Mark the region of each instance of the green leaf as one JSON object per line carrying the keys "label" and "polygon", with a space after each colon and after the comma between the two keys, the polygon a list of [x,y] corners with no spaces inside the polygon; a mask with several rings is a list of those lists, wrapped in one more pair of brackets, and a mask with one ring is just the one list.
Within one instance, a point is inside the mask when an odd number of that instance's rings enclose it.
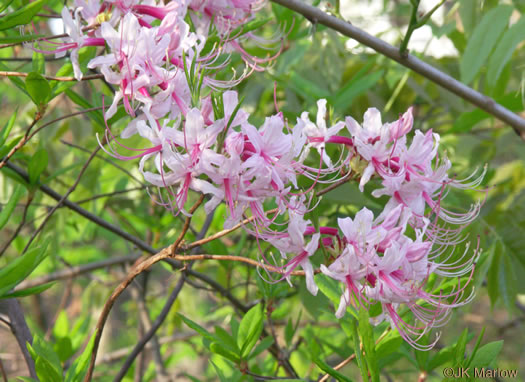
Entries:
{"label": "green leaf", "polygon": [[362,351],[361,350],[357,327],[357,319],[352,317],[350,321],[350,329],[353,340],[354,351],[356,355],[356,359],[363,381],[368,381],[368,372],[366,364],[363,359]]}
{"label": "green leaf", "polygon": [[35,40],[39,38],[43,37],[46,35],[38,34],[27,34],[29,35],[15,36],[4,36],[0,37],[0,44],[23,43],[21,42],[23,42]]}
{"label": "green leaf", "polygon": [[382,358],[393,353],[397,352],[400,347],[403,343],[403,339],[400,337],[399,333],[395,331],[391,331],[376,347],[376,353],[378,357]]}
{"label": "green leaf", "polygon": [[268,336],[261,340],[260,342],[249,355],[247,358],[250,359],[255,357],[261,353],[266,350],[274,343],[274,339],[270,336]]}
{"label": "green leaf", "polygon": [[431,371],[444,364],[450,361],[454,358],[455,353],[454,350],[454,346],[449,346],[442,349],[440,349],[438,353],[428,362],[427,367],[427,371]]}
{"label": "green leaf", "polygon": [[315,275],[314,278],[316,284],[324,295],[333,303],[336,309],[339,304],[340,300],[341,292],[337,281],[321,273]]}
{"label": "green leaf", "polygon": [[4,30],[12,28],[18,25],[22,25],[27,24],[31,21],[35,14],[39,12],[46,0],[37,0],[37,1],[30,3],[27,5],[16,11],[6,15],[0,18],[0,30]]}
{"label": "green leaf", "polygon": [[[493,116],[488,113],[479,109],[463,113],[458,117],[454,123],[453,128],[448,131],[448,133],[462,133],[470,131],[478,123]],[[512,111],[518,112],[524,109],[520,98],[513,92],[496,98],[495,101],[505,107]]]}
{"label": "green leaf", "polygon": [[466,33],[470,35],[476,24],[476,9],[478,2],[477,0],[460,0],[460,5],[459,10],[460,18]]}
{"label": "green leaf", "polygon": [[468,367],[470,366],[477,352],[483,338],[485,331],[485,327],[483,327],[479,335],[478,336],[475,346],[470,356],[469,357],[465,366]]}
{"label": "green leaf", "polygon": [[209,346],[209,348],[212,352],[220,355],[238,364],[240,361],[239,355],[226,348],[219,343],[217,342],[212,342]]}
{"label": "green leaf", "polygon": [[35,363],[35,370],[40,382],[56,382],[63,381],[62,375],[58,373],[51,363],[46,359],[42,357],[37,356]]}
{"label": "green leaf", "polygon": [[0,269],[0,296],[4,295],[31,274],[33,271],[42,261],[46,257],[49,240],[46,240],[42,245],[30,250],[24,255],[17,258],[11,261],[4,268]]}
{"label": "green leaf", "polygon": [[504,67],[512,56],[518,44],[525,39],[525,16],[522,16],[519,21],[511,26],[504,34],[490,58],[488,65],[487,78],[487,82],[491,87],[495,86],[498,79]]}
{"label": "green leaf", "polygon": [[373,382],[379,382],[379,371],[378,367],[376,354],[374,337],[372,327],[369,321],[369,315],[367,309],[361,308],[359,311],[359,321],[358,328],[361,338],[363,344],[363,348],[368,367]]}
{"label": "green leaf", "polygon": [[[25,191],[23,187],[19,185],[17,185],[14,190],[7,204],[3,208],[0,213],[0,229],[2,229],[8,221],[12,214],[18,202],[24,193]],[[1,286],[1,280],[0,283]]]}
{"label": "green leaf", "polygon": [[[53,94],[52,97],[55,97],[61,93],[75,85],[78,82],[74,81],[61,81],[51,80],[50,85],[53,90]],[[96,52],[96,47],[84,47],[79,50],[79,64],[81,68],[86,66],[89,61],[95,56]],[[73,76],[74,74],[73,67],[71,62],[67,62],[56,72],[56,76]]]}
{"label": "green leaf", "polygon": [[462,81],[466,84],[470,84],[478,74],[482,66],[486,61],[501,35],[504,31],[509,22],[510,16],[513,10],[513,6],[503,5],[499,5],[485,14],[481,21],[474,30],[472,36],[469,40],[464,54],[460,62],[460,76]]}
{"label": "green leaf", "polygon": [[286,326],[285,327],[285,332],[284,330],[285,337],[285,341],[288,346],[290,346],[295,332],[292,320],[289,318]]}
{"label": "green leaf", "polygon": [[225,330],[221,327],[217,326],[215,328],[215,334],[218,341],[222,345],[223,345],[231,350],[236,353],[240,355],[240,350],[234,338]]}
{"label": "green leaf", "polygon": [[37,334],[35,334],[32,345],[27,342],[27,347],[35,363],[35,370],[41,382],[55,382],[62,381],[62,367],[58,356],[54,351],[51,345],[43,339]]}
{"label": "green leaf", "polygon": [[461,365],[463,364],[466,347],[466,345],[468,341],[468,329],[465,329],[462,333],[456,344],[455,351],[455,364],[457,365]]}
{"label": "green leaf", "polygon": [[220,367],[219,367],[212,361],[210,361],[216,372],[218,377],[219,377],[220,382],[229,382],[228,378],[225,376]]}
{"label": "green leaf", "polygon": [[91,357],[92,349],[93,349],[96,335],[96,330],[91,337],[86,347],[80,356],[75,360],[70,368],[69,368],[65,377],[65,382],[70,382],[83,381],[84,377],[87,372],[87,368]]}
{"label": "green leaf", "polygon": [[46,168],[48,163],[48,155],[46,149],[40,149],[33,155],[28,164],[28,170],[29,180],[31,185],[37,185],[39,178],[42,173]]}
{"label": "green leaf", "polygon": [[25,297],[27,296],[41,293],[46,290],[53,286],[56,282],[51,282],[45,284],[16,291],[12,292],[0,297],[0,299],[7,298],[14,298]]}
{"label": "green leaf", "polygon": [[241,351],[241,357],[244,358],[252,349],[255,345],[263,329],[263,314],[262,307],[260,304],[253,307],[246,313],[241,321],[237,338],[237,343]]}
{"label": "green leaf", "polygon": [[487,284],[489,299],[490,297],[491,307],[494,307],[495,303],[496,303],[500,296],[499,289],[499,279],[498,281],[499,274],[499,270],[501,253],[495,251],[492,258],[492,262],[488,271],[487,278]]}
{"label": "green leaf", "polygon": [[33,52],[32,63],[32,71],[40,74],[44,74],[45,72],[45,58],[43,54],[37,51]]}
{"label": "green leaf", "polygon": [[26,78],[25,87],[28,93],[36,105],[40,108],[46,104],[50,98],[51,94],[51,88],[48,81],[41,75],[35,72],[30,72]]}
{"label": "green leaf", "polygon": [[[81,107],[86,109],[90,109],[94,107],[88,100],[81,96],[77,93],[70,89],[66,89],[65,93],[73,102]],[[104,128],[105,126],[104,118],[102,112],[103,111],[92,111],[86,115],[100,126]]]}
{"label": "green leaf", "polygon": [[188,318],[187,318],[181,314],[178,314],[187,326],[194,330],[202,336],[207,339],[213,342],[218,340],[218,339],[214,336],[204,328]]}
{"label": "green leaf", "polygon": [[1,6],[0,4],[0,13],[7,9],[9,6],[13,1],[14,0],[4,0],[4,2]]}
{"label": "green leaf", "polygon": [[69,332],[69,322],[67,314],[63,309],[58,315],[55,324],[53,328],[53,335],[56,337],[64,337],[68,336]]}
{"label": "green leaf", "polygon": [[14,114],[11,116],[9,120],[0,132],[0,147],[4,145],[10,132],[13,127],[16,120],[17,114],[17,110],[15,110]]}
{"label": "green leaf", "polygon": [[[24,83],[21,78],[17,77],[9,77],[9,80],[18,88],[25,94],[29,96]],[[7,66],[0,61],[0,70],[7,71],[11,70],[10,67]]]}
{"label": "green leaf", "polygon": [[334,369],[327,364],[327,363],[320,359],[316,357],[312,359],[317,366],[326,373],[333,377],[338,381],[351,382],[351,379],[350,379]]}
{"label": "green leaf", "polygon": [[481,367],[490,366],[495,360],[499,354],[503,346],[503,340],[492,342],[481,347],[477,352],[475,356],[472,361],[472,365],[476,367]]}

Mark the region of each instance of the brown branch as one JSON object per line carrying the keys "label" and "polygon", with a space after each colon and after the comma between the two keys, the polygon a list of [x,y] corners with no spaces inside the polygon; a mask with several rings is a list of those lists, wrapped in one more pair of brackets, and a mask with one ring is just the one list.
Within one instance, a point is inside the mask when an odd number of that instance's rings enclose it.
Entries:
{"label": "brown branch", "polygon": [[[262,263],[252,259],[240,256],[228,255],[199,254],[195,255],[176,255],[172,256],[173,259],[181,261],[209,260],[226,261],[231,261],[242,262],[250,265],[254,267],[260,267],[272,272],[274,272],[282,275],[286,274],[286,271],[280,267],[275,266]],[[295,276],[305,276],[305,271],[293,271],[288,275]],[[319,273],[319,270],[315,270],[315,273]]]}
{"label": "brown branch", "polygon": [[[0,77],[28,77],[29,73],[22,72],[6,71],[0,71]],[[58,81],[62,82],[79,81],[74,77],[58,77],[54,76],[42,75],[42,77],[48,80]],[[95,74],[93,75],[87,75],[82,77],[80,81],[87,81],[96,79],[100,79],[104,78],[104,74]]]}
{"label": "brown branch", "polygon": [[[140,249],[151,254],[157,253],[157,251],[147,243],[140,239],[123,230],[119,227],[103,219],[84,209],[77,204],[65,199],[63,205],[87,219],[98,225],[108,231],[116,235],[133,244]],[[41,184],[39,187],[45,194],[58,201],[62,199],[62,195],[57,192],[45,184]],[[12,170],[25,180],[28,181],[28,175],[24,170],[8,161],[6,166]]]}
{"label": "brown branch", "polygon": [[352,179],[349,174],[346,174],[343,178],[336,182],[328,186],[316,193],[316,196],[320,196],[325,194],[333,190],[346,183]]}
{"label": "brown branch", "polygon": [[191,220],[193,214],[202,203],[204,200],[204,194],[202,194],[199,199],[191,208],[189,212],[190,216],[187,217],[181,232],[179,236],[171,247],[171,253],[174,254],[178,249],[182,241],[190,226]]}
{"label": "brown branch", "polygon": [[[194,241],[188,245],[183,248],[184,250],[188,250],[207,243],[222,237],[226,235],[255,220],[254,216],[246,219],[242,221],[230,229],[226,229],[219,232],[204,239]],[[279,209],[273,209],[265,212],[266,215],[277,212]]]}
{"label": "brown branch", "polygon": [[349,23],[334,16],[328,14],[319,9],[299,0],[271,0],[275,3],[292,10],[317,23],[323,25],[357,41],[366,46],[410,69],[445,89],[451,92],[504,122],[513,128],[517,135],[525,139],[525,120],[518,115],[499,104],[493,99],[481,93],[458,81],[449,75],[437,69],[412,55],[400,53],[399,49],[371,35]]}

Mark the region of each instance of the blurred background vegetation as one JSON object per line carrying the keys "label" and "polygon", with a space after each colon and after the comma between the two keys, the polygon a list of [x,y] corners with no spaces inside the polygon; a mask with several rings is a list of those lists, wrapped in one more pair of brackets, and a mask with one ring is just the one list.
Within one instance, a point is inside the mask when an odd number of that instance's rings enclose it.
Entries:
{"label": "blurred background vegetation", "polygon": [[[525,343],[523,339],[525,314],[525,143],[511,128],[408,69],[320,25],[316,25],[273,3],[264,10],[273,19],[259,34],[270,38],[280,26],[286,30],[282,55],[263,73],[253,73],[238,89],[255,124],[274,112],[274,82],[276,82],[278,107],[291,122],[305,109],[315,116],[317,98],[328,98],[333,121],[349,115],[359,121],[368,107],[381,109],[385,121],[395,120],[413,104],[416,129],[436,131],[442,136],[441,153],[448,156],[459,179],[488,167],[483,185],[488,191],[451,194],[445,202],[454,209],[467,209],[476,199],[485,199],[480,217],[467,229],[471,240],[483,249],[475,275],[476,299],[470,304],[455,311],[434,351],[419,353],[393,335],[377,353],[383,380],[441,380],[444,365],[454,365],[453,354],[468,338],[467,357],[473,349],[478,335],[485,328],[482,344],[492,343],[483,363],[498,368],[519,370],[518,380],[525,378]],[[409,46],[411,53],[489,96],[525,117],[525,21],[523,1],[455,0],[445,2],[424,27],[415,31]],[[334,315],[334,303],[326,289],[315,298],[305,290],[304,280],[294,278],[295,289],[286,283],[266,284],[252,267],[224,262],[199,262],[193,268],[211,277],[247,307],[262,302],[271,309],[264,323],[275,330],[279,344],[299,374],[315,380],[323,371],[313,361],[314,355],[333,366],[353,353],[353,343]],[[184,222],[151,201],[135,162],[117,162],[101,151],[87,169],[69,200],[159,249],[173,243]],[[180,313],[211,331],[216,325],[230,331],[242,317],[238,308],[199,280],[189,279],[157,335],[164,366],[176,380],[215,381],[224,373],[226,380],[251,380],[223,357],[208,350],[201,337],[181,321]],[[63,365],[68,365],[90,337],[103,304],[131,264],[122,263],[61,280],[43,293],[21,299],[31,331],[48,340]],[[103,133],[104,123],[100,110],[49,124],[10,160],[24,169],[47,161],[39,181],[64,195],[91,153],[98,145],[95,135]],[[133,283],[116,304],[106,326],[95,375],[98,382],[112,379],[144,330],[144,314],[152,321],[160,312],[179,275],[160,263]],[[57,271],[141,253],[132,245],[67,208],[59,208],[38,239],[49,238],[49,255],[29,279],[44,277]],[[412,11],[409,0],[358,1],[340,3],[341,17],[399,46]],[[0,259],[0,267],[10,263],[21,251],[55,202],[31,185],[0,235],[0,247],[9,241],[23,220],[21,230]],[[100,81],[72,83],[48,105],[45,122],[82,109],[102,105],[102,96],[111,101],[112,90]],[[16,111],[17,116],[6,144],[24,133],[37,110],[28,97],[6,78],[0,80],[0,126],[4,126]],[[355,184],[346,184],[323,197],[319,216],[328,223],[343,215],[351,216],[364,205],[378,213],[385,201],[360,194]],[[18,46],[0,50],[0,70],[33,71],[40,65],[50,76],[62,70],[67,76],[67,59],[54,60]],[[257,258],[257,244],[241,230],[204,246],[201,253],[242,255]],[[9,378],[28,374],[19,349],[7,327],[0,322],[0,357]],[[146,350],[142,359],[137,361],[124,379],[131,381],[143,374],[143,381],[161,380],[153,352]],[[267,351],[250,361],[250,371],[272,376],[279,364]],[[35,21],[36,29],[48,31],[53,14],[59,14],[64,2],[49,1]],[[0,203],[7,203],[19,178],[5,167],[0,176]],[[222,205],[216,210],[208,233],[221,231],[225,213]],[[194,217],[188,240],[192,240],[206,221],[202,209]],[[115,133],[127,126],[123,112],[109,121]],[[339,371],[353,379],[360,379],[357,366],[351,363]],[[336,14],[337,2],[324,1],[319,5]],[[422,1],[420,12],[429,11],[438,1]],[[231,57],[238,74],[244,69],[240,57]],[[268,53],[252,45],[250,52],[264,56]],[[488,35],[499,33],[492,45],[486,43]],[[15,0],[11,5],[14,10],[27,2]],[[18,30],[7,30],[1,36],[17,35]],[[217,74],[229,79],[231,72]]]}

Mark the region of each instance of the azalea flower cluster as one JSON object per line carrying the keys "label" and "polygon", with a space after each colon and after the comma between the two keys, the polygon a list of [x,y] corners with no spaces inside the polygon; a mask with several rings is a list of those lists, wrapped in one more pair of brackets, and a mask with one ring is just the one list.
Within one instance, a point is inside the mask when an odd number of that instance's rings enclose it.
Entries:
{"label": "azalea flower cluster", "polygon": [[[464,227],[476,218],[480,209],[480,203],[476,203],[466,213],[454,213],[443,208],[441,204],[450,188],[476,188],[482,181],[484,172],[475,179],[455,180],[446,176],[451,163],[445,158],[438,160],[439,135],[417,130],[412,142],[408,145],[406,135],[413,127],[412,109],[408,110],[400,119],[392,123],[382,124],[379,110],[369,109],[365,114],[362,127],[351,117],[346,118],[345,125],[351,137],[346,163],[350,162],[350,168],[360,175],[360,190],[364,192],[364,185],[374,176],[381,180],[381,187],[371,192],[376,197],[387,195],[389,199],[381,213],[375,219],[372,212],[365,207],[356,214],[355,218],[338,218],[338,227],[322,226],[317,229],[305,217],[306,207],[297,199],[293,204],[302,206],[291,211],[287,232],[267,239],[280,251],[287,264],[282,267],[286,279],[299,265],[305,271],[307,288],[315,296],[318,292],[310,259],[322,246],[329,255],[319,267],[323,274],[341,283],[344,290],[336,314],[340,319],[349,307],[380,305],[382,313],[372,319],[377,324],[387,319],[407,342],[418,349],[425,350],[432,348],[439,338],[426,345],[420,344],[420,339],[433,327],[440,327],[447,322],[452,308],[466,304],[473,298],[473,289],[469,286],[479,249],[475,248],[473,256],[467,242],[462,253],[456,253],[456,247],[466,239],[461,233]],[[449,284],[449,289],[436,292],[425,291],[430,275],[446,278],[457,278],[457,285]],[[412,325],[401,317],[400,309],[411,312],[417,323]],[[318,123],[323,120],[319,114]],[[311,237],[307,245],[306,237]]]}
{"label": "azalea flower cluster", "polygon": [[[117,86],[113,102],[105,114],[106,119],[112,117],[121,103],[132,119],[117,139],[107,128],[105,151],[122,160],[140,159],[139,168],[145,180],[159,189],[154,200],[175,212],[190,215],[185,208],[190,190],[207,195],[206,212],[212,212],[221,202],[227,205],[226,229],[245,220],[244,228],[259,241],[268,242],[280,252],[282,261],[269,260],[261,253],[266,263],[274,262],[284,280],[300,266],[305,272],[307,288],[314,295],[318,293],[313,262],[320,265],[320,272],[341,283],[343,290],[336,316],[341,318],[349,307],[380,305],[382,313],[372,318],[377,323],[387,319],[407,342],[420,349],[429,349],[435,342],[422,346],[419,340],[432,328],[445,324],[452,308],[465,304],[473,297],[469,285],[478,250],[456,254],[454,249],[466,239],[461,232],[479,213],[479,202],[464,213],[449,211],[441,204],[451,188],[465,189],[478,187],[484,175],[460,181],[449,177],[450,160],[438,156],[439,134],[417,131],[410,143],[406,135],[414,128],[411,108],[395,122],[383,124],[378,109],[368,109],[361,125],[350,117],[336,123],[329,123],[326,100],[318,100],[315,122],[306,111],[293,123],[278,112],[259,126],[253,125],[236,92],[229,89],[239,83],[248,73],[228,81],[218,81],[212,74],[228,65],[220,57],[235,51],[243,57],[249,72],[263,69],[261,65],[275,57],[262,59],[250,56],[241,44],[246,39],[262,45],[262,39],[243,29],[263,2],[251,0],[182,0],[157,5],[154,1],[120,0],[76,0],[76,10],[71,14],[65,7],[62,15],[68,37],[51,50],[56,54],[70,53],[76,79],[83,77],[77,52],[84,46],[103,46],[105,51],[88,62],[87,67],[101,72],[107,82]],[[371,192],[374,197],[388,197],[385,207],[376,217],[365,207],[353,218],[339,218],[337,226],[314,226],[307,216],[316,207],[315,186],[351,180],[358,180],[361,193],[373,177],[380,186]],[[427,291],[430,277],[457,278],[457,283],[440,292]],[[144,148],[134,148],[122,142],[138,135],[148,145]],[[401,316],[408,310],[417,323],[411,324]],[[300,178],[306,178],[308,186],[302,188]],[[122,155],[122,150],[132,151],[133,155]]]}

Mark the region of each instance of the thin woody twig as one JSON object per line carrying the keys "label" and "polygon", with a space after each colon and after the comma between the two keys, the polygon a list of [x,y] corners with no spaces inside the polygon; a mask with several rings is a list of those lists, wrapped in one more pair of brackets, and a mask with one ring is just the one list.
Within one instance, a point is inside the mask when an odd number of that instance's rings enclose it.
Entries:
{"label": "thin woody twig", "polygon": [[271,0],[274,2],[301,14],[309,20],[313,20],[357,41],[366,46],[410,69],[483,110],[511,126],[519,137],[525,139],[525,120],[516,114],[499,104],[493,99],[473,89],[412,55],[400,53],[399,49],[373,36],[345,21],[326,13],[319,9],[299,0]]}

